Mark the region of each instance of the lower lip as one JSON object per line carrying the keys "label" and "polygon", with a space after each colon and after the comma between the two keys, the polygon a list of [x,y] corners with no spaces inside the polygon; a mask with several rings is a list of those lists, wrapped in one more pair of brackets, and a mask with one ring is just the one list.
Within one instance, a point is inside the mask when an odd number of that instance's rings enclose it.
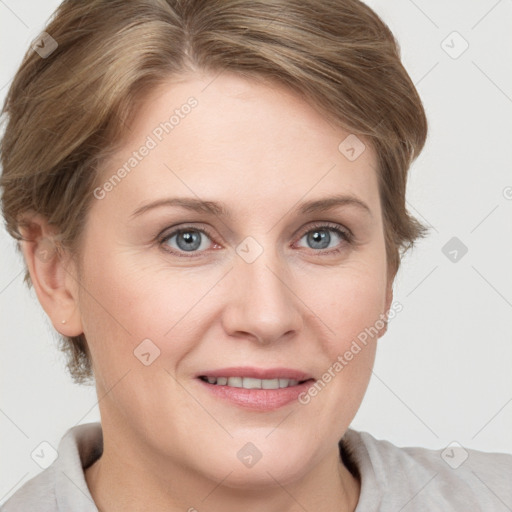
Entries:
{"label": "lower lip", "polygon": [[268,411],[277,409],[297,400],[300,394],[304,392],[314,383],[313,379],[297,385],[278,389],[249,389],[233,387],[222,385],[211,384],[199,378],[196,379],[204,386],[206,390],[218,397],[228,401],[235,405],[245,408],[262,411]]}

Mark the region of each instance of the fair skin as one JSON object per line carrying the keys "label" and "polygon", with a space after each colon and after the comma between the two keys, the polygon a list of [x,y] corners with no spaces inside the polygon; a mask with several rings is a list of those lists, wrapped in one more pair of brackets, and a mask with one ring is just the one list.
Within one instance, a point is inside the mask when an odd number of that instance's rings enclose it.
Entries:
{"label": "fair skin", "polygon": [[[80,265],[68,254],[48,260],[37,259],[37,243],[22,243],[37,296],[58,331],[70,337],[84,332],[92,354],[104,439],[104,455],[84,473],[99,510],[203,511],[354,511],[361,486],[340,461],[338,443],[357,412],[368,385],[374,361],[377,336],[306,405],[294,401],[275,410],[255,411],[211,395],[197,376],[202,370],[239,366],[266,368],[284,367],[302,370],[317,379],[347,350],[354,339],[391,307],[392,283],[388,276],[381,207],[376,174],[376,155],[370,146],[354,161],[349,161],[337,148],[349,133],[335,126],[299,96],[281,86],[270,87],[226,72],[217,77],[198,73],[154,91],[130,127],[130,138],[105,169],[102,184],[145,142],[149,134],[192,95],[199,103],[103,200],[93,198],[84,233]],[[230,217],[194,212],[174,206],[159,207],[133,217],[134,210],[150,202],[171,197],[184,197],[221,202],[234,214]],[[295,210],[304,202],[337,194],[359,199],[368,209],[349,202],[330,210],[300,214]],[[189,259],[185,241],[176,235],[159,243],[158,234],[171,234],[176,227],[188,227],[202,242]],[[134,349],[147,337],[160,349],[160,356],[147,367],[134,355]],[[320,230],[331,242],[316,246],[314,222],[333,224],[353,233],[352,243],[329,229]],[[237,245],[250,235],[264,251],[250,264],[236,252]],[[236,456],[246,443],[253,443],[263,456],[249,469]],[[52,232],[42,218],[34,216],[35,236],[40,241]],[[192,230],[207,228],[212,237]]]}

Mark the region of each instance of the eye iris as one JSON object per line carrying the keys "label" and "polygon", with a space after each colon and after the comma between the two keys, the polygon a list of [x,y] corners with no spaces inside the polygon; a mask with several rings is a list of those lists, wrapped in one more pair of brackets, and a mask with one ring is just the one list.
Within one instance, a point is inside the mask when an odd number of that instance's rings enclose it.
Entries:
{"label": "eye iris", "polygon": [[[200,245],[200,235],[198,232],[190,231],[185,231],[177,234],[177,244],[182,250],[189,251],[196,250]],[[181,240],[185,240],[185,243],[181,242]]]}
{"label": "eye iris", "polygon": [[[311,232],[308,236],[308,242],[311,242],[314,248],[324,249],[329,246],[330,240],[330,235],[327,230],[318,230],[318,229]],[[320,247],[315,245],[319,243],[320,245],[327,240],[327,243]]]}

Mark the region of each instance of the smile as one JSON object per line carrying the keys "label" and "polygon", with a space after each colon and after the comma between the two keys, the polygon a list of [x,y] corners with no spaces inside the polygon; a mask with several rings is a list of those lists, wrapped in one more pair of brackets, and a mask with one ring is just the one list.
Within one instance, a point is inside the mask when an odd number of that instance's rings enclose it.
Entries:
{"label": "smile", "polygon": [[292,387],[307,381],[300,381],[293,379],[283,378],[265,379],[261,379],[250,377],[220,377],[200,376],[200,379],[211,384],[222,386],[235,387],[233,388],[256,389],[279,389]]}

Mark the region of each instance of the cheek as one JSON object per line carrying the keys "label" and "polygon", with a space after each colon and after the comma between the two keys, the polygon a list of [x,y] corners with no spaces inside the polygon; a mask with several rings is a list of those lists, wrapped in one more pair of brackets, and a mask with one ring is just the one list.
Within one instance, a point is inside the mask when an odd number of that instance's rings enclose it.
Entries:
{"label": "cheek", "polygon": [[[384,312],[383,305],[383,291],[368,274],[355,273],[349,276],[345,276],[332,284],[325,296],[312,297],[312,302],[318,309],[318,314],[322,322],[329,327],[328,335],[323,350],[326,357],[325,366],[325,372],[329,371],[332,378],[336,374],[336,382],[342,386],[344,382],[355,392],[359,389],[365,388],[372,368],[375,355],[376,343],[380,330],[376,328],[381,326],[380,315]],[[331,380],[327,374],[324,379]],[[338,386],[334,385],[333,390]]]}
{"label": "cheek", "polygon": [[205,312],[210,310],[215,285],[226,270],[219,268],[201,271],[183,268],[172,270],[157,260],[148,265],[144,258],[128,253],[117,253],[113,250],[106,250],[101,253],[97,252],[86,261],[84,286],[82,290],[80,304],[84,329],[95,363],[110,373],[115,369],[133,368],[138,369],[141,364],[134,356],[134,352],[143,340],[150,339],[160,351],[161,361],[166,361],[170,367],[188,352],[194,331],[204,322]]}
{"label": "cheek", "polygon": [[338,285],[330,289],[331,299],[325,309],[329,312],[336,334],[345,340],[349,337],[355,337],[361,330],[374,324],[384,310],[385,300],[385,292],[384,283],[379,285],[379,276],[373,276],[369,273],[357,273],[340,279]]}
{"label": "cheek", "polygon": [[323,373],[318,384],[318,390],[304,397],[304,405],[312,401],[311,406],[318,418],[324,418],[327,423],[334,418],[340,419],[337,424],[345,428],[344,419],[357,411],[366,391],[371,375],[375,357],[377,341],[384,328],[383,316],[386,312],[386,289],[385,258],[377,257],[370,262],[345,267],[329,279],[317,280],[317,284],[309,294],[308,301],[319,319],[319,324],[327,326],[324,344],[320,349],[323,353]]}
{"label": "cheek", "polygon": [[384,251],[377,248],[359,259],[354,258],[352,262],[317,280],[317,285],[311,283],[313,292],[308,293],[308,300],[320,318],[329,328],[330,352],[344,350],[348,344],[362,332],[375,325],[382,327],[381,322],[377,323],[385,311],[387,286],[386,273],[386,260],[383,256]]}

